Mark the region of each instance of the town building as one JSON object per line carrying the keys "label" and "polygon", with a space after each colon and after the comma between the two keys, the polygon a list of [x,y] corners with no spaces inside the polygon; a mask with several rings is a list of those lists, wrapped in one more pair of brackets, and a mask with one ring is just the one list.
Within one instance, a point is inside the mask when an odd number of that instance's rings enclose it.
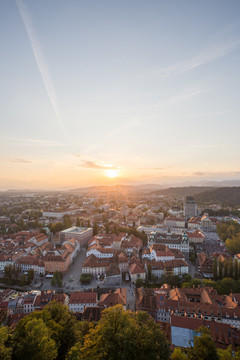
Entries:
{"label": "town building", "polygon": [[161,234],[156,232],[152,232],[149,237],[148,245],[151,247],[154,244],[162,244],[166,245],[169,249],[177,249],[184,253],[189,253],[189,242],[188,237],[186,233],[180,234],[182,235],[170,234]]}
{"label": "town building", "polygon": [[87,243],[87,241],[93,237],[93,230],[92,228],[84,227],[80,227],[74,226],[72,227],[62,231],[60,231],[59,236],[59,238],[62,243],[72,238],[73,238],[79,241],[80,245],[81,246],[85,247]]}
{"label": "town building", "polygon": [[83,292],[77,291],[70,294],[70,296],[68,306],[70,311],[81,313],[83,312],[86,307],[93,307],[97,306],[97,293],[93,292]]}
{"label": "town building", "polygon": [[195,201],[194,197],[190,196],[187,196],[185,202],[183,206],[184,217],[187,219],[189,219],[196,216],[197,214],[197,205]]}

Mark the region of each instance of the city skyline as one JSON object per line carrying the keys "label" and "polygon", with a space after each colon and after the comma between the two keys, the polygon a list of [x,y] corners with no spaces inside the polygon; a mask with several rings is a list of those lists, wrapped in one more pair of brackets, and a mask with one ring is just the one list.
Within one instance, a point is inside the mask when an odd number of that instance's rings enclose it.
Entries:
{"label": "city skyline", "polygon": [[12,188],[37,188],[48,189],[97,185],[154,183],[158,184],[229,180],[240,179],[239,153],[240,145],[238,140],[240,108],[238,98],[240,87],[238,79],[240,74],[240,40],[239,1],[168,1],[96,1],[58,0],[38,2],[27,0],[1,2],[1,84],[0,91],[1,123],[0,190]]}

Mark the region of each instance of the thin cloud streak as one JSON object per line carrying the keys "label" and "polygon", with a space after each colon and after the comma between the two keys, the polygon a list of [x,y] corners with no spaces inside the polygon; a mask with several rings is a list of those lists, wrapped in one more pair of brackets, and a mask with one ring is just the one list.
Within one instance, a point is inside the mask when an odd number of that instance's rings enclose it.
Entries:
{"label": "thin cloud streak", "polygon": [[30,41],[34,57],[39,71],[47,93],[49,99],[62,132],[65,138],[68,139],[68,137],[64,126],[61,117],[58,106],[57,101],[56,93],[45,61],[43,56],[39,42],[38,42],[36,34],[33,27],[30,15],[27,9],[22,0],[16,0],[17,5],[23,22],[28,36]]}
{"label": "thin cloud streak", "polygon": [[86,168],[97,169],[105,169],[103,170],[112,169],[116,169],[116,170],[120,168],[110,165],[100,165],[93,161],[82,161],[84,162],[79,165],[78,166]]}
{"label": "thin cloud streak", "polygon": [[226,55],[232,51],[236,48],[240,46],[240,39],[233,39],[225,43],[219,44],[215,44],[210,47],[201,53],[191,59],[187,61],[183,62],[167,67],[163,68],[156,72],[160,77],[172,77],[176,75],[184,73],[192,70]]}
{"label": "thin cloud streak", "polygon": [[32,162],[32,161],[21,158],[17,158],[13,159],[10,159],[7,161],[15,163],[27,164],[31,164]]}

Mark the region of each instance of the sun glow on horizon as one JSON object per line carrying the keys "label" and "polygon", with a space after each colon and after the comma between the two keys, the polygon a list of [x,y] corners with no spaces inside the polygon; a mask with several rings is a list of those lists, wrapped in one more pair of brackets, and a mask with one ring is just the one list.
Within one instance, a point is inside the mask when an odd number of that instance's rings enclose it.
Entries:
{"label": "sun glow on horizon", "polygon": [[108,169],[106,172],[107,177],[112,178],[114,178],[118,176],[118,171],[115,169]]}

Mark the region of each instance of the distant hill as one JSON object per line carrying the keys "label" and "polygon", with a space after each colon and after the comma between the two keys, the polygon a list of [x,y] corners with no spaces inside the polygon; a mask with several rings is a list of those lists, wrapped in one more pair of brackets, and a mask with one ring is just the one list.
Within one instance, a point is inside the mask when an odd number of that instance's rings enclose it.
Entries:
{"label": "distant hill", "polygon": [[162,195],[168,197],[179,197],[183,196],[184,197],[189,196],[193,196],[199,193],[209,191],[217,188],[203,186],[197,187],[199,186],[191,186],[187,187],[173,187],[161,190],[155,191],[152,192],[152,194],[158,195]]}
{"label": "distant hill", "polygon": [[90,193],[109,192],[134,192],[134,186],[126,185],[113,185],[111,186],[97,186],[83,187],[69,190],[69,192],[74,193]]}
{"label": "distant hill", "polygon": [[198,204],[218,203],[224,206],[230,206],[234,207],[239,206],[240,208],[240,187],[233,186],[231,187],[216,187],[198,186],[200,187],[194,186],[188,187],[173,187],[166,189],[152,192],[152,194],[160,195],[164,195],[166,197],[180,197],[193,196]]}
{"label": "distant hill", "polygon": [[240,208],[240,187],[224,187],[220,188],[216,188],[199,193],[194,194],[195,199],[197,203],[203,203],[205,204],[214,202],[219,203],[225,206],[233,206],[231,207],[239,206]]}
{"label": "distant hill", "polygon": [[162,187],[163,186],[157,184],[153,184],[135,185],[137,186],[131,185],[123,185],[119,184],[117,185],[101,186],[97,186],[83,187],[69,190],[69,192],[74,193],[89,193],[110,192],[119,192],[126,193],[141,192],[150,192],[154,190],[161,189]]}

